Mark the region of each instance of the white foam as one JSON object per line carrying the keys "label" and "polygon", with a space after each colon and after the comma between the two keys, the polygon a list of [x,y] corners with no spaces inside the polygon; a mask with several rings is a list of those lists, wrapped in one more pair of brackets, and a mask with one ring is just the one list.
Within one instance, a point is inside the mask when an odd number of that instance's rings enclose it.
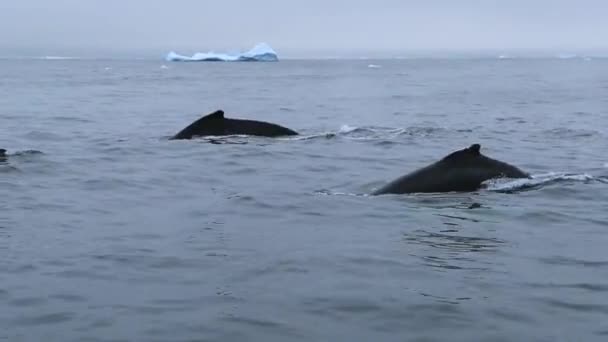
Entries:
{"label": "white foam", "polygon": [[488,190],[493,191],[509,191],[534,187],[559,181],[567,180],[572,181],[578,181],[582,182],[596,179],[588,174],[573,174],[550,172],[550,173],[531,175],[530,178],[520,178],[516,179],[508,178],[504,178],[494,179],[484,182]]}
{"label": "white foam", "polygon": [[572,174],[552,172],[543,174],[531,175],[532,179],[545,180],[567,180],[586,181],[594,179],[594,177],[588,174]]}
{"label": "white foam", "polygon": [[354,131],[358,129],[358,127],[346,125],[342,125],[339,130],[339,133],[349,133]]}
{"label": "white foam", "polygon": [[370,64],[369,63],[368,68],[380,68],[383,66],[374,64]]}

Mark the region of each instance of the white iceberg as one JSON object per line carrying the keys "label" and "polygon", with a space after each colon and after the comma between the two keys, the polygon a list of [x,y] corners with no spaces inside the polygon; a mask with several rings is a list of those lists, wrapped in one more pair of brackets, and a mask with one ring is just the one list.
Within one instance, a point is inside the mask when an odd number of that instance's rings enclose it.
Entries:
{"label": "white iceberg", "polygon": [[210,52],[204,53],[196,53],[191,57],[180,55],[172,51],[166,57],[166,61],[181,62],[208,61],[223,61],[228,62],[249,61],[272,62],[278,61],[277,53],[266,43],[260,43],[247,52],[234,54]]}

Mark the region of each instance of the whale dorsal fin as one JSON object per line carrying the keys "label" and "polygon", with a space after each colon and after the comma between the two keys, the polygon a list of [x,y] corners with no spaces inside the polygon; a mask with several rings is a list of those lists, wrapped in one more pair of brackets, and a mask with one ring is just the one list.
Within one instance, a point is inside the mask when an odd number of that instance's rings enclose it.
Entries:
{"label": "whale dorsal fin", "polygon": [[471,156],[476,157],[481,155],[480,150],[481,147],[480,144],[472,144],[472,145],[467,148],[466,148],[453,152],[442,159],[444,161],[455,161],[462,160],[462,158],[470,158]]}
{"label": "whale dorsal fin", "polygon": [[476,155],[476,156],[481,154],[480,152],[480,148],[481,148],[480,144],[473,144],[466,150],[468,151],[474,155]]}
{"label": "whale dorsal fin", "polygon": [[223,120],[224,118],[224,111],[222,110],[218,110],[214,112],[203,117],[202,119],[207,120]]}

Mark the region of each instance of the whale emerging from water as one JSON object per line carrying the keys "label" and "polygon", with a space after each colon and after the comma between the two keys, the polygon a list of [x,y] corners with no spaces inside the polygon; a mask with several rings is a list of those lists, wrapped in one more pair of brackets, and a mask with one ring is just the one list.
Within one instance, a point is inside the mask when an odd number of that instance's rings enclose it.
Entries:
{"label": "whale emerging from water", "polygon": [[376,191],[372,195],[415,193],[444,192],[456,191],[461,192],[474,191],[479,189],[484,181],[495,178],[503,177],[514,178],[529,178],[529,175],[516,167],[501,161],[496,160],[483,155],[480,151],[480,144],[474,144],[469,147],[452,153],[437,162],[394,180]]}
{"label": "whale emerging from water", "polygon": [[[27,156],[32,155],[43,154],[43,152],[36,150],[25,150],[21,151],[18,151],[11,154],[9,155],[11,156]],[[0,161],[6,161],[9,156],[6,149],[4,149],[0,148]]]}
{"label": "whale emerging from water", "polygon": [[218,110],[199,119],[188,126],[170,139],[191,139],[198,136],[212,136],[235,135],[249,135],[271,137],[297,135],[298,133],[290,129],[275,124],[259,121],[239,119],[233,119],[225,118],[223,110]]}

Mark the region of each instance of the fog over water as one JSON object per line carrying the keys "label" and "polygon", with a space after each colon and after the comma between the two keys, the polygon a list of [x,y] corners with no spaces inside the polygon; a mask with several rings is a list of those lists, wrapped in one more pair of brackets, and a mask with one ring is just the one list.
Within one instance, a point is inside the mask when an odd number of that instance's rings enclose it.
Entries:
{"label": "fog over water", "polygon": [[3,1],[0,5],[0,55],[35,54],[85,54],[154,56],[175,49],[189,53],[194,51],[247,49],[264,40],[283,55],[292,57],[345,56],[393,56],[431,51],[526,50],[548,50],[552,53],[606,53],[608,28],[605,18],[608,3],[600,0],[566,1],[539,0],[535,1],[475,1],[471,0],[455,1],[440,0],[422,1],[381,0],[377,1],[324,1],[288,2],[276,0],[218,2],[186,0],[171,2],[156,0],[88,0],[22,1]]}

